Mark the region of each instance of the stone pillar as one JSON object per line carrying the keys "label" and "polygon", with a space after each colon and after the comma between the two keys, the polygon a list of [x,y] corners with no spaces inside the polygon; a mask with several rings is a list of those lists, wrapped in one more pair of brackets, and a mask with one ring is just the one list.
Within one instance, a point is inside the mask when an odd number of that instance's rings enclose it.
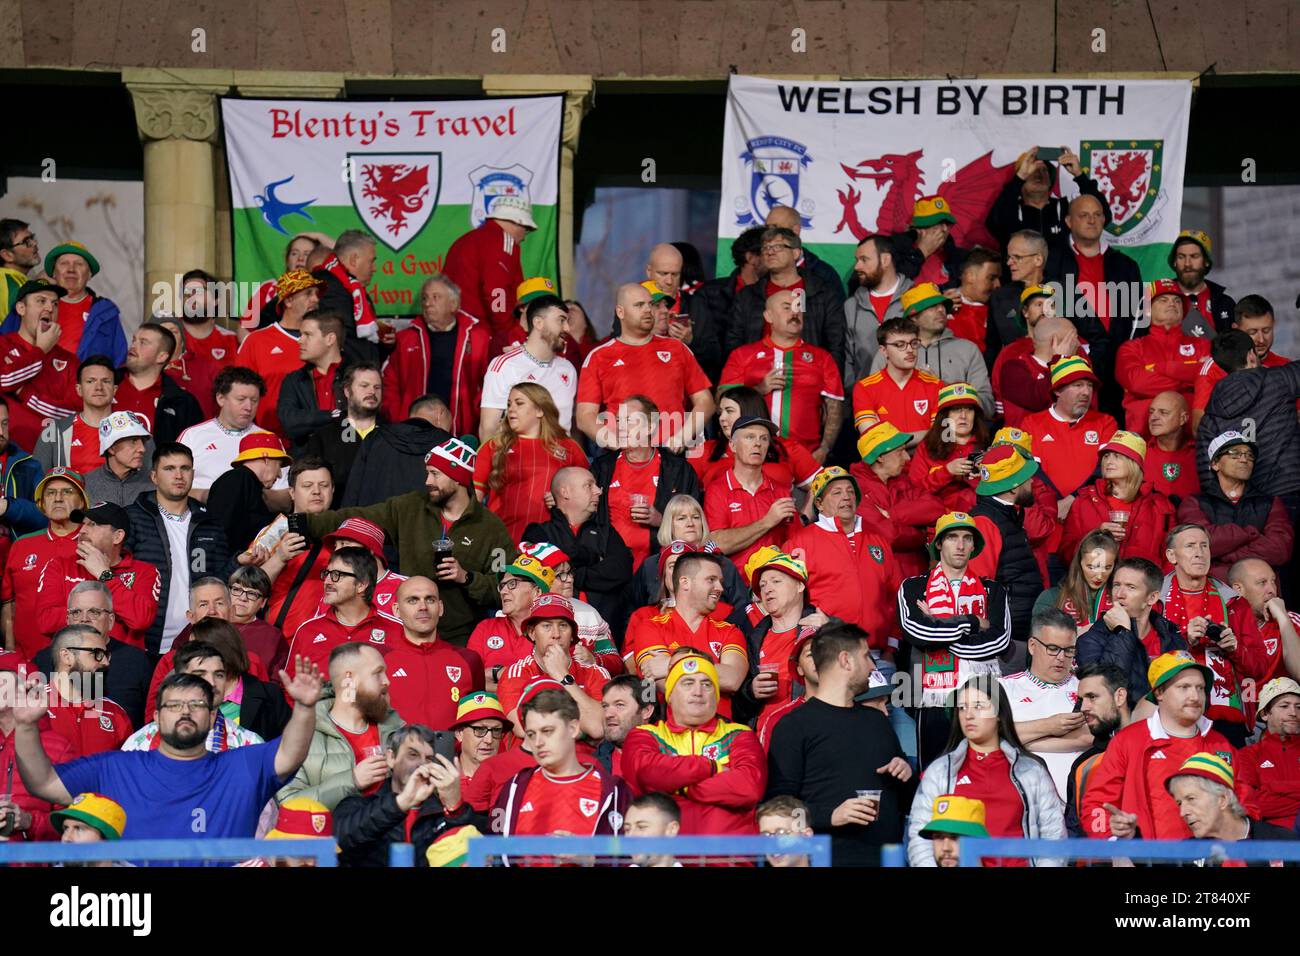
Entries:
{"label": "stone pillar", "polygon": [[[122,77],[133,99],[139,133],[144,144],[144,176],[145,312],[153,307],[163,285],[177,295],[180,275],[192,267],[217,272],[215,208],[216,187],[214,150],[218,131],[217,96],[230,90],[228,79],[223,83],[220,71],[193,71],[194,77],[181,72],[127,69]],[[180,303],[172,301],[170,309],[177,309]]]}
{"label": "stone pillar", "polygon": [[593,78],[589,75],[542,75],[528,76],[486,75],[483,79],[483,91],[489,95],[512,96],[562,93],[565,97],[561,138],[561,158],[558,203],[558,281],[562,294],[571,296],[576,288],[573,171],[582,120],[594,101]]}

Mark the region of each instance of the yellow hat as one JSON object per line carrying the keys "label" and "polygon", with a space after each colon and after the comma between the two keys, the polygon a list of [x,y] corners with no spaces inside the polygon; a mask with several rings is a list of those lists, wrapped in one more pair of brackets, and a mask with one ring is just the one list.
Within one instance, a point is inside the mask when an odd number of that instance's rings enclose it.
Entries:
{"label": "yellow hat", "polygon": [[323,281],[304,269],[297,269],[284,273],[278,278],[276,294],[279,308],[282,312],[284,301],[292,295],[309,288],[325,286]]}
{"label": "yellow hat", "polygon": [[426,860],[429,867],[461,867],[466,865],[468,845],[470,840],[483,835],[475,826],[468,825],[448,829],[430,845],[426,852]]}
{"label": "yellow hat", "polygon": [[1051,381],[1051,389],[1055,391],[1075,382],[1084,380],[1090,381],[1099,386],[1100,381],[1093,370],[1089,360],[1078,355],[1061,358],[1050,367]]}
{"label": "yellow hat", "polygon": [[861,435],[857,442],[857,450],[862,460],[869,465],[873,464],[883,455],[897,448],[905,446],[909,440],[909,436],[901,432],[890,422],[880,422]]}
{"label": "yellow hat", "polygon": [[915,203],[910,226],[914,228],[921,228],[931,226],[943,221],[956,224],[957,220],[951,209],[948,201],[939,195],[920,197]]}
{"label": "yellow hat", "polygon": [[1193,242],[1201,247],[1207,272],[1213,267],[1212,250],[1212,244],[1209,235],[1201,230],[1193,230],[1185,229],[1180,231],[1170,250],[1168,261],[1170,268],[1174,268],[1176,251],[1179,245],[1189,242]]}
{"label": "yellow hat", "polygon": [[952,794],[944,794],[935,799],[931,821],[919,831],[919,835],[929,838],[942,834],[977,837],[989,837],[986,825],[986,809],[983,801]]}
{"label": "yellow hat", "polygon": [[333,822],[331,810],[323,804],[311,798],[300,796],[287,798],[280,806],[274,827],[266,833],[265,839],[295,839],[333,836]]}
{"label": "yellow hat", "polygon": [[773,555],[769,555],[767,559],[750,570],[751,561],[746,563],[747,576],[757,590],[757,576],[767,569],[778,569],[796,580],[806,583],[808,579],[808,572],[805,562],[786,553],[778,551]]}
{"label": "yellow hat", "polygon": [[1021,312],[1030,299],[1037,297],[1053,298],[1053,293],[1051,289],[1042,285],[1026,285],[1020,296],[1019,303],[1020,301]]}
{"label": "yellow hat", "polygon": [[905,317],[910,317],[933,306],[942,304],[951,312],[952,301],[941,293],[934,283],[927,282],[914,285],[901,295],[900,301]]}
{"label": "yellow hat", "polygon": [[544,277],[530,277],[517,286],[516,293],[516,308],[523,306],[534,299],[547,295],[554,296],[558,295],[555,284],[551,279]]}
{"label": "yellow hat", "polygon": [[990,445],[992,447],[1003,445],[1010,445],[1018,449],[1025,457],[1033,458],[1033,435],[1018,428],[1008,427],[1003,427],[996,432]]}
{"label": "yellow hat", "polygon": [[665,680],[664,699],[670,698],[673,690],[679,679],[689,674],[702,673],[709,677],[715,687],[715,693],[720,693],[720,681],[713,660],[699,655],[693,654],[681,658],[671,667]]}
{"label": "yellow hat", "polygon": [[1165,788],[1172,793],[1172,783],[1175,778],[1181,776],[1196,776],[1211,780],[1233,790],[1235,777],[1230,752],[1223,751],[1218,753],[1202,752],[1195,753],[1184,761],[1177,772],[1165,780]]}
{"label": "yellow hat", "polygon": [[674,300],[673,296],[662,290],[654,280],[647,280],[640,283],[650,294],[652,304],[664,300]]}
{"label": "yellow hat", "polygon": [[946,408],[953,407],[969,406],[979,408],[981,403],[974,387],[966,383],[953,383],[941,387],[935,412],[940,412]]}
{"label": "yellow hat", "polygon": [[1178,650],[1162,654],[1151,661],[1148,670],[1148,680],[1151,690],[1146,696],[1149,701],[1156,702],[1155,690],[1174,679],[1181,672],[1189,668],[1197,668],[1203,675],[1207,692],[1213,687],[1215,680],[1214,672],[1208,667],[1199,663],[1188,651]]}
{"label": "yellow hat", "polygon": [[1130,459],[1140,466],[1144,466],[1147,449],[1147,444],[1141,436],[1133,432],[1122,430],[1114,432],[1110,440],[1101,447],[1099,454],[1114,452]]}
{"label": "yellow hat", "polygon": [[515,577],[527,579],[538,586],[544,592],[549,592],[554,584],[555,574],[553,569],[545,565],[535,557],[522,552],[511,565],[505,566],[504,573],[508,573]]}
{"label": "yellow hat", "polygon": [[50,814],[50,823],[57,831],[62,832],[64,824],[68,819],[74,819],[96,830],[107,840],[117,840],[121,838],[127,821],[127,816],[123,807],[113,800],[98,793],[86,792],[77,795],[67,807],[56,811]]}
{"label": "yellow hat", "polygon": [[810,493],[814,503],[819,501],[826,487],[835,480],[848,480],[852,485],[859,501],[861,500],[861,491],[855,478],[844,468],[837,466],[833,466],[821,469],[813,479],[810,488]]}
{"label": "yellow hat", "polygon": [[970,515],[964,512],[950,512],[941,516],[936,523],[934,537],[928,546],[931,556],[937,560],[939,542],[945,533],[961,529],[971,530],[974,538],[974,547],[971,556],[975,557],[983,550],[984,540],[981,532]]}
{"label": "yellow hat", "polygon": [[1039,470],[1039,463],[1031,457],[1026,457],[1017,447],[1010,445],[1003,445],[989,448],[978,465],[981,480],[976,489],[976,494],[982,496],[991,496],[1006,492],[1028,480]]}
{"label": "yellow hat", "polygon": [[768,545],[760,548],[750,556],[743,568],[745,579],[752,580],[753,574],[756,570],[784,552],[775,546]]}

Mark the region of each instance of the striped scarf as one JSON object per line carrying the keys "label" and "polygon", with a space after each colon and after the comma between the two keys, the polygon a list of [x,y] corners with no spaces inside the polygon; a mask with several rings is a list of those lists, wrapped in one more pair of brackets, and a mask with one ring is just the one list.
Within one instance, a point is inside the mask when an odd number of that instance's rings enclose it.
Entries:
{"label": "striped scarf", "polygon": [[944,618],[970,614],[980,617],[987,617],[987,593],[983,583],[976,577],[965,571],[959,583],[959,595],[955,600],[952,585],[941,564],[936,564],[927,581],[926,598],[928,613],[934,618]]}

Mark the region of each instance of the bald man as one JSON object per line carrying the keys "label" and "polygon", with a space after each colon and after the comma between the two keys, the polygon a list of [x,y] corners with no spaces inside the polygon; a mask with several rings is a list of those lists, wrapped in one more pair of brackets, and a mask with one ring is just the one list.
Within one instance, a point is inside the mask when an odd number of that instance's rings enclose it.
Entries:
{"label": "bald man", "polygon": [[[847,298],[843,281],[834,268],[805,247],[801,259],[796,265],[816,275],[835,291],[842,301]],[[802,225],[802,218],[794,208],[778,204],[770,210],[765,220],[765,225],[785,227],[801,237]]]}
{"label": "bald man", "polygon": [[683,257],[676,247],[668,243],[658,243],[651,249],[646,266],[647,279],[654,282],[660,290],[673,298],[664,304],[665,313],[662,327],[657,327],[654,333],[679,340],[688,347],[712,382],[716,379],[722,360],[721,344],[716,322],[707,310],[695,315],[695,296],[682,288]]}
{"label": "bald man", "polygon": [[1147,414],[1146,431],[1151,437],[1148,442],[1144,470],[1144,478],[1167,495],[1177,504],[1184,496],[1196,494],[1199,490],[1195,464],[1195,445],[1188,427],[1190,411],[1186,398],[1179,392],[1167,391],[1157,394],[1152,400]]}
{"label": "bald man", "polygon": [[627,283],[618,288],[615,311],[620,330],[619,336],[593,348],[582,365],[576,398],[575,421],[581,431],[606,450],[618,447],[614,417],[621,402],[630,395],[641,394],[653,399],[660,413],[658,441],[677,451],[703,436],[703,428],[715,409],[711,382],[688,347],[678,337],[655,337],[650,293],[638,283]]}
{"label": "bald man", "polygon": [[1098,197],[1084,194],[1072,199],[1065,221],[1068,230],[1052,245],[1044,272],[1046,281],[1060,283],[1065,297],[1064,314],[1072,319],[1082,338],[1090,344],[1090,359],[1103,384],[1100,397],[1102,410],[1122,420],[1122,393],[1114,379],[1114,358],[1119,345],[1133,337],[1134,330],[1143,328],[1143,292],[1141,271],[1136,261],[1103,241],[1107,215]]}
{"label": "bald man", "polygon": [[554,545],[569,557],[573,576],[573,593],[582,595],[610,625],[614,633],[622,634],[621,625],[631,611],[625,607],[624,593],[634,571],[632,552],[610,520],[608,509],[601,507],[602,488],[588,469],[577,467],[559,469],[552,480],[551,492],[555,502],[549,522],[529,524],[524,531],[523,540],[534,543],[546,542]]}
{"label": "bald man", "polygon": [[458,702],[468,694],[484,689],[483,662],[476,652],[452,645],[438,638],[438,627],[443,608],[438,586],[431,578],[417,575],[404,580],[397,589],[393,610],[403,626],[402,636],[394,641],[386,656],[390,701],[406,723],[417,723],[433,729],[449,729],[455,720]]}
{"label": "bald man", "polygon": [[[1068,320],[1049,315],[1032,321],[1028,338],[1033,350],[1026,354],[1019,350],[996,363],[994,370],[995,393],[1003,406],[1006,425],[1017,427],[1029,413],[1046,410],[1054,401],[1050,383],[1049,367],[1059,358],[1080,353],[1080,342],[1075,328]],[[1030,306],[1051,305],[1051,299],[1031,300]],[[1027,318],[1034,313],[1030,308],[1026,313]]]}
{"label": "bald man", "polygon": [[1267,678],[1258,682],[1260,689],[1270,679],[1281,677],[1300,678],[1300,615],[1288,610],[1283,599],[1279,594],[1277,575],[1268,563],[1255,557],[1236,561],[1227,571],[1227,581],[1251,606],[1263,640],[1264,649],[1273,666]]}

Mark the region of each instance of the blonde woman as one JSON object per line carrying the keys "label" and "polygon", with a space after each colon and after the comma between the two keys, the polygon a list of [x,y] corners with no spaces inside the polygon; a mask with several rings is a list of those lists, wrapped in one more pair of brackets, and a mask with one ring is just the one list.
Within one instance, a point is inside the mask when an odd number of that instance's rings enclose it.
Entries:
{"label": "blonde woman", "polygon": [[1106,530],[1119,544],[1119,558],[1143,557],[1163,568],[1168,568],[1164,559],[1166,535],[1174,523],[1174,508],[1169,498],[1144,479],[1143,473],[1147,443],[1136,433],[1118,430],[1100,450],[1100,479],[1079,491],[1067,516],[1059,554],[1063,562],[1071,563],[1085,535],[1095,530]]}
{"label": "blonde woman", "polygon": [[588,461],[582,450],[562,429],[555,404],[547,389],[534,383],[519,383],[509,390],[506,411],[499,430],[480,450],[476,458],[474,489],[478,499],[502,520],[513,540],[519,540],[528,524],[546,522],[551,517],[544,499],[555,473],[566,466],[588,467]]}
{"label": "blonde woman", "polygon": [[[682,541],[698,548],[711,548],[713,544],[710,530],[701,505],[694,497],[680,493],[671,498],[665,505],[662,522],[658,529],[656,541],[660,552],[674,541]],[[641,607],[654,603],[660,594],[660,571],[657,552],[647,557],[636,570],[630,586],[629,598],[633,607]],[[723,593],[721,601],[733,607],[742,607],[752,599],[733,562],[723,561]],[[717,617],[725,617],[727,613],[719,613]]]}

